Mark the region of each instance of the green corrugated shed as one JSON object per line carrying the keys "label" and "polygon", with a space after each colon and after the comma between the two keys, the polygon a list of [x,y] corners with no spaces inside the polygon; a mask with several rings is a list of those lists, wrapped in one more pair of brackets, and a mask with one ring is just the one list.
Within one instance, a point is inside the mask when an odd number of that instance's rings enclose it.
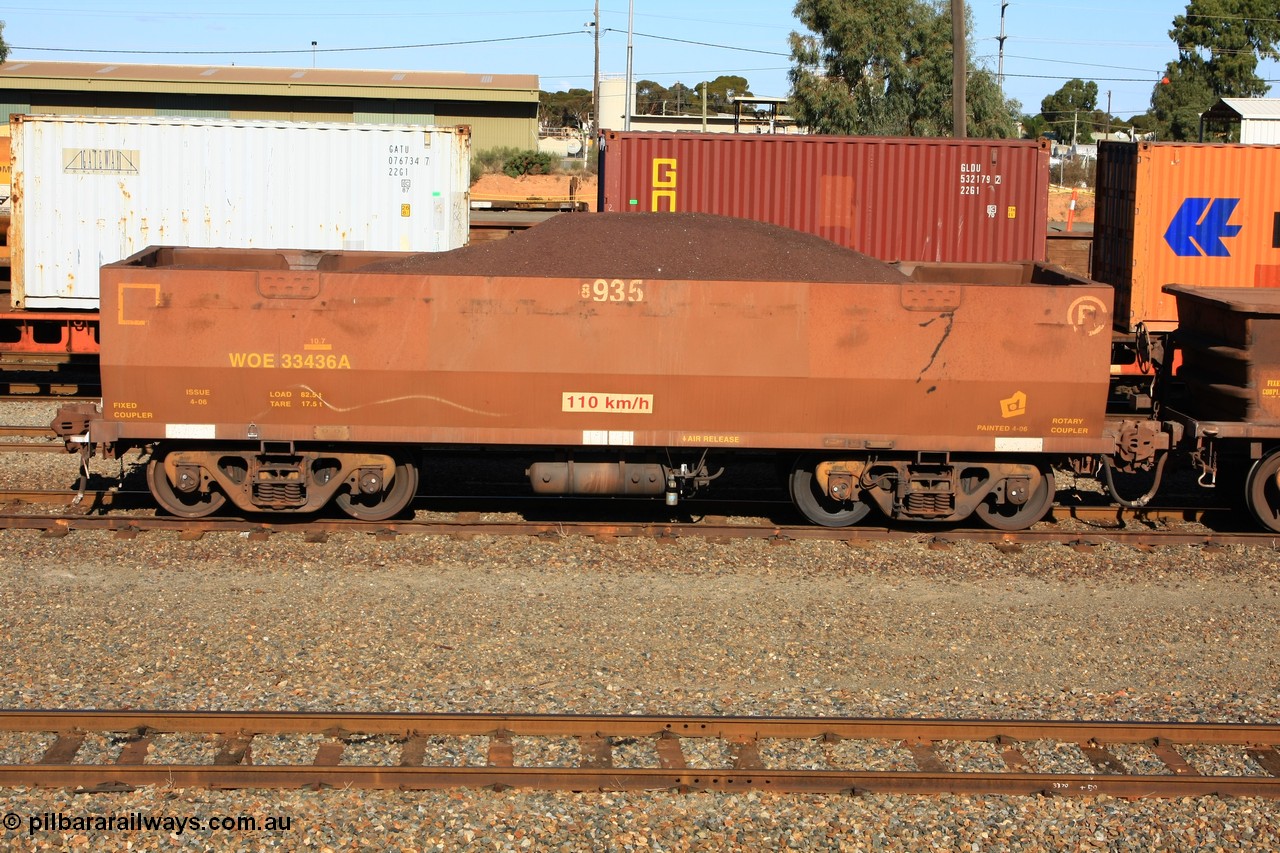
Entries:
{"label": "green corrugated shed", "polygon": [[0,97],[15,103],[11,112],[101,115],[160,115],[217,118],[471,126],[473,151],[500,148],[536,149],[537,141],[538,79],[535,75],[485,75],[448,72],[267,68],[232,66],[176,66],[10,60],[0,66]]}

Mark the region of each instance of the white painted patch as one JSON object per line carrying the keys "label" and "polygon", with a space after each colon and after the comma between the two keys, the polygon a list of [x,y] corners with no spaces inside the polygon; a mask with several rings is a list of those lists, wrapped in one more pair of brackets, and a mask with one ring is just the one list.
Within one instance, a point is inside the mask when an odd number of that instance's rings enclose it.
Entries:
{"label": "white painted patch", "polygon": [[214,439],[216,431],[213,424],[171,424],[166,424],[165,436],[169,439]]}
{"label": "white painted patch", "polygon": [[608,434],[608,444],[612,446],[633,446],[635,442],[633,431],[610,431]]}
{"label": "white painted patch", "polygon": [[997,437],[995,441],[995,450],[999,452],[1043,452],[1043,438]]}
{"label": "white painted patch", "polygon": [[605,430],[584,430],[582,441],[583,445],[609,445],[609,432]]}

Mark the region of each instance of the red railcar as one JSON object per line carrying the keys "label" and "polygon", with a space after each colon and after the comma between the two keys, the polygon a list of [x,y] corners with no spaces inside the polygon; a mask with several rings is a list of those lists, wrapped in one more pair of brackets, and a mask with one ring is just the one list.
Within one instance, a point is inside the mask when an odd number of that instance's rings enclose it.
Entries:
{"label": "red railcar", "polygon": [[[454,253],[418,256],[156,248],[102,269],[104,410],[90,423],[89,442],[113,448],[157,444],[149,482],[160,504],[179,514],[201,516],[229,500],[243,511],[313,511],[333,500],[356,517],[382,518],[401,510],[415,493],[420,453],[457,447],[522,448],[535,492],[654,494],[673,502],[709,483],[715,471],[746,451],[776,453],[795,464],[790,483],[796,503],[813,522],[849,524],[875,506],[892,517],[952,521],[976,513],[998,527],[1022,527],[1043,516],[1054,496],[1050,459],[1107,452],[1115,445],[1104,421],[1112,289],[1035,264],[915,265],[899,270],[786,230],[716,218],[582,214],[549,222],[521,235]],[[719,276],[689,274],[715,250],[742,261]],[[780,278],[775,264],[808,270],[808,277]]]}

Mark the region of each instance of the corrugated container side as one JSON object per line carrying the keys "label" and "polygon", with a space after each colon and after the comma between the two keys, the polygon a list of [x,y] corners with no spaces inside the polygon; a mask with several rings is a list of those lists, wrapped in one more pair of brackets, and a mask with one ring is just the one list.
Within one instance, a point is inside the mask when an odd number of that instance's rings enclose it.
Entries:
{"label": "corrugated container side", "polygon": [[598,208],[605,211],[702,212],[752,219],[805,231],[887,261],[1002,262],[1045,259],[1049,158],[1047,143],[1015,140],[958,140],[946,139],[609,132],[606,136]]}
{"label": "corrugated container side", "polygon": [[1144,142],[1101,146],[1098,179],[1099,208],[1095,225],[1094,276],[1117,287],[1117,325],[1132,331],[1141,322],[1154,331],[1168,331],[1177,326],[1177,300],[1160,289],[1166,284],[1188,284],[1215,287],[1280,287],[1280,213],[1274,197],[1280,178],[1280,146]]}
{"label": "corrugated container side", "polygon": [[1092,250],[1092,272],[1095,279],[1113,285],[1116,289],[1115,326],[1126,330],[1129,326],[1130,294],[1134,272],[1133,253],[1137,145],[1133,143],[1104,142],[1099,145],[1096,179],[1094,235]]}
{"label": "corrugated container side", "polygon": [[97,309],[99,266],[123,259],[154,243],[200,247],[441,251],[466,245],[469,219],[469,132],[464,128],[167,118],[17,116],[13,117],[13,302],[15,307]]}
{"label": "corrugated container side", "polygon": [[11,138],[7,135],[0,137],[0,195],[0,220],[6,228],[12,210],[10,194],[10,188],[12,172],[11,149]]}

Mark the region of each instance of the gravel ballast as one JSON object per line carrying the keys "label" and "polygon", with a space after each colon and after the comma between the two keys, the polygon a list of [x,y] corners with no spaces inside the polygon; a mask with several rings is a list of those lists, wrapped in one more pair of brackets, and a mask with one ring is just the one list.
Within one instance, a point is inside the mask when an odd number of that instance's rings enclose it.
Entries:
{"label": "gravel ballast", "polygon": [[[1110,545],[1086,554],[1047,544],[1009,555],[979,544],[932,551],[923,541],[852,548],[832,543],[731,543],[520,539],[336,536],[320,544],[286,533],[262,543],[223,533],[190,543],[166,532],[122,541],[103,533],[74,533],[57,541],[18,531],[0,533],[3,610],[4,707],[738,714],[1162,720],[1271,721],[1277,718],[1279,555],[1267,549],[1174,547],[1148,553]],[[3,791],[4,809],[25,821],[1,837],[16,849],[389,849],[419,850],[1024,849],[1263,849],[1280,845],[1280,808],[1268,801],[1197,798],[1174,801],[987,797],[837,797],[644,793],[261,791],[224,792],[160,789],[94,796],[35,790]],[[141,812],[152,816],[245,815],[290,817],[291,829],[268,832],[28,832],[27,818],[48,812],[83,816]]]}
{"label": "gravel ballast", "polygon": [[[126,540],[91,531],[50,540],[33,531],[0,531],[0,708],[138,709],[886,716],[1161,721],[1274,722],[1280,714],[1280,552],[1265,548],[1133,548],[1105,545],[1083,554],[1061,545],[1033,545],[1015,554],[964,542],[939,552],[918,541],[853,547],[826,542],[738,542],[560,539],[333,536],[323,543],[284,533],[262,542],[237,534],[212,534],[193,542],[164,531]],[[639,850],[1280,850],[1280,803],[1209,798],[1125,801],[1111,798],[832,796],[494,791],[217,791],[155,787],[127,793],[82,796],[59,790],[0,789],[0,846],[16,850]],[[0,484],[68,486],[76,465],[64,456],[0,457]],[[113,817],[165,821],[163,829],[56,828],[60,817],[87,825]],[[1214,773],[1244,766],[1241,755],[1210,750],[1188,758]],[[253,750],[260,761],[288,761],[298,744],[258,740]],[[1080,758],[1037,743],[1025,752],[1044,767]],[[221,817],[255,820],[258,830],[177,827]],[[944,745],[938,752],[949,760],[994,761],[970,745]],[[721,743],[687,748],[691,766],[725,759]],[[170,754],[209,755],[208,742],[159,743]],[[0,762],[14,751],[47,749],[48,740],[0,743]],[[3,418],[7,423],[46,422],[51,414],[36,407]],[[440,748],[473,761],[485,745],[458,742]],[[894,744],[868,747],[885,762],[900,761]],[[118,747],[89,739],[78,760]],[[378,743],[352,753],[379,761]],[[865,744],[840,744],[852,762]],[[1137,765],[1150,758],[1116,750]]]}

